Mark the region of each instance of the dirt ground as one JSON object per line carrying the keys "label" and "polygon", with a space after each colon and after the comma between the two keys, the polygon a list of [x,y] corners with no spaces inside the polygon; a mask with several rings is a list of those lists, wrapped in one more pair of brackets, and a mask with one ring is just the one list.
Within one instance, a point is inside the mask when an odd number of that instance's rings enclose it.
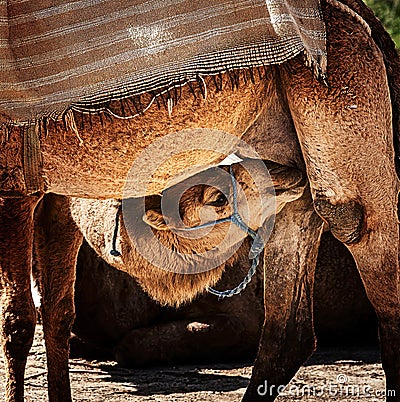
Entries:
{"label": "dirt ground", "polygon": [[[251,374],[251,364],[231,364],[182,366],[157,368],[146,370],[131,370],[118,367],[113,361],[87,361],[79,359],[71,359],[70,366],[74,401],[107,402],[127,401],[138,402],[156,401],[161,402],[234,402],[240,401]],[[363,402],[383,401],[384,379],[377,349],[364,350],[352,349],[341,350],[335,349],[324,349],[317,352],[314,356],[299,372],[279,398],[278,402],[301,401],[328,401]],[[25,385],[26,395],[25,400],[29,402],[47,401],[45,354],[41,325],[37,329],[33,348],[29,357]],[[4,397],[4,375],[1,375],[1,385],[0,400]],[[265,392],[266,388],[263,384],[259,392]]]}

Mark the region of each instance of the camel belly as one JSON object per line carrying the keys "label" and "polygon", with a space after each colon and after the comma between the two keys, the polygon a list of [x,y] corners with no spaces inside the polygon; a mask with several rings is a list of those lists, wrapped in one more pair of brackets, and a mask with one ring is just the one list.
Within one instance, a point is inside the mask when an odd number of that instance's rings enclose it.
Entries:
{"label": "camel belly", "polygon": [[[173,134],[182,130],[203,129],[218,130],[239,139],[247,129],[257,118],[263,102],[265,82],[260,81],[254,84],[241,82],[238,89],[233,90],[226,88],[219,92],[213,90],[210,81],[206,100],[201,94],[198,89],[194,96],[188,87],[182,88],[181,99],[169,110],[162,103],[160,109],[155,103],[141,116],[128,120],[115,119],[109,120],[103,116],[103,123],[99,117],[75,114],[75,118],[80,140],[76,132],[53,128],[43,140],[41,145],[43,156],[43,170],[49,191],[61,194],[79,197],[104,198],[121,198],[127,175],[137,157],[151,144],[169,134]],[[167,177],[192,165],[209,165],[222,159],[226,156],[212,150],[219,144],[212,142],[220,140],[211,134],[207,138],[207,143],[211,149],[185,153],[163,167],[164,171],[158,171],[158,176]],[[227,138],[225,146],[227,155],[235,148],[235,140]],[[151,192],[161,192],[166,184],[161,182]],[[163,157],[161,148],[161,154],[154,153],[153,157],[158,159]],[[168,143],[172,147],[179,147],[173,141]],[[186,148],[190,148],[190,144],[186,144]],[[193,135],[199,134],[195,130]]]}
{"label": "camel belly", "polygon": [[[49,121],[45,132],[40,133],[40,143],[42,158],[42,171],[46,191],[69,196],[89,198],[122,198],[127,178],[136,159],[143,160],[137,170],[140,174],[150,159],[161,162],[152,184],[145,189],[148,176],[141,177],[133,175],[133,179],[139,181],[131,196],[140,196],[159,193],[165,188],[172,177],[191,168],[190,174],[194,174],[225,158],[228,153],[242,150],[239,142],[241,138],[258,151],[262,159],[273,160],[284,165],[290,165],[289,161],[299,159],[292,154],[300,155],[294,130],[290,126],[290,117],[284,109],[272,75],[259,78],[253,82],[242,73],[234,86],[228,76],[223,76],[222,87],[217,90],[211,77],[206,77],[203,88],[182,87],[179,100],[158,99],[141,115],[132,119],[120,119],[104,115],[89,115],[74,113],[74,122],[67,127],[61,122]],[[20,129],[14,129],[5,147],[9,150],[4,159],[0,155],[0,188],[3,195],[24,194],[24,176],[23,149]],[[143,157],[143,151],[160,139],[164,141],[158,151]],[[176,134],[183,131],[188,134],[178,143]],[[172,159],[165,156],[171,149],[176,153]],[[276,153],[273,144],[277,144],[282,152]],[[282,147],[282,143],[288,144],[287,150]],[[198,146],[200,136],[203,146]],[[227,134],[221,138],[221,133]]]}

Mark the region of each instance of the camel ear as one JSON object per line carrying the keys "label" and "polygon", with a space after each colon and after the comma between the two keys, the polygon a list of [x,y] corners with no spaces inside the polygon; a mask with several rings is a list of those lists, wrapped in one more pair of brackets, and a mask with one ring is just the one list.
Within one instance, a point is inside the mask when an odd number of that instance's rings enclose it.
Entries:
{"label": "camel ear", "polygon": [[303,176],[302,172],[298,169],[285,166],[270,161],[266,162],[264,161],[268,169],[276,194],[280,191],[288,190],[293,188],[299,185],[303,180]]}
{"label": "camel ear", "polygon": [[166,230],[168,227],[164,219],[161,209],[161,195],[150,195],[145,198],[145,212],[142,218],[144,222],[153,228],[157,230]]}
{"label": "camel ear", "polygon": [[157,230],[166,230],[169,228],[168,227],[161,212],[161,210],[155,209],[149,209],[151,210],[147,210],[143,216],[143,221],[149,225],[150,226]]}

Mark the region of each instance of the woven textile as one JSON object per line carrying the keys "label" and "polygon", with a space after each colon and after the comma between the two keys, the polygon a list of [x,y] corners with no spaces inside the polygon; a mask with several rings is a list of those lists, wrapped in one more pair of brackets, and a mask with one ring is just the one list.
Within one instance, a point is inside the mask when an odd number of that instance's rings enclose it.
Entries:
{"label": "woven textile", "polygon": [[0,0],[0,56],[1,62],[0,111],[8,121],[22,122],[65,111],[68,107],[83,111],[100,109],[103,102],[127,97],[178,85],[204,74],[212,74],[229,70],[281,63],[304,51],[312,63],[324,71],[326,63],[325,28],[318,0],[124,0],[120,1],[110,0]]}

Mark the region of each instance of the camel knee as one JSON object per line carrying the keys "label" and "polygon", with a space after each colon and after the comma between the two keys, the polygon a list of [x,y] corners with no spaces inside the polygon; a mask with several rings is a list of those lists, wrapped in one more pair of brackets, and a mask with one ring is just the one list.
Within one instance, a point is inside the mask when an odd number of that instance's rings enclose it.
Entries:
{"label": "camel knee", "polygon": [[317,193],[314,199],[314,206],[316,211],[329,225],[331,231],[335,237],[343,243],[348,245],[357,243],[361,239],[364,222],[364,209],[361,204],[353,200],[340,203],[334,203],[327,197]]}
{"label": "camel knee", "polygon": [[17,312],[13,311],[5,311],[4,314],[2,326],[3,348],[7,357],[21,361],[25,361],[33,342],[36,320],[36,312],[33,306],[31,308],[27,308],[22,311]]}
{"label": "camel knee", "polygon": [[75,318],[75,313],[74,308],[72,302],[65,305],[56,306],[59,308],[47,308],[43,305],[41,310],[42,314],[45,335],[46,339],[53,339],[63,341],[70,338],[72,328]]}

